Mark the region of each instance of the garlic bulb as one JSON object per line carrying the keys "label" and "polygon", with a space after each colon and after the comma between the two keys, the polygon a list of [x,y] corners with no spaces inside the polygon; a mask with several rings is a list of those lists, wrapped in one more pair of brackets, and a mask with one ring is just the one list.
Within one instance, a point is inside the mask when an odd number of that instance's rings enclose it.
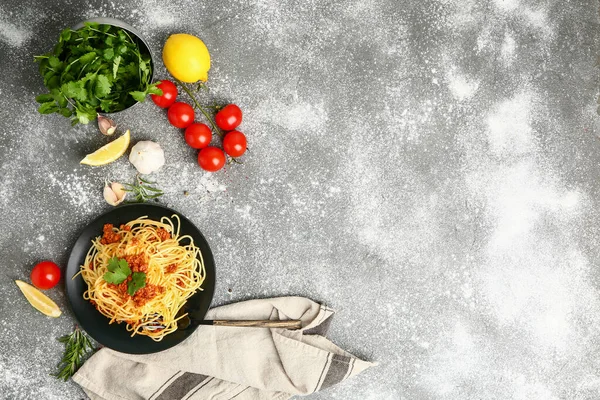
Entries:
{"label": "garlic bulb", "polygon": [[161,168],[165,162],[164,153],[159,144],[151,141],[141,141],[134,145],[130,152],[129,161],[133,164],[140,174],[149,174]]}
{"label": "garlic bulb", "polygon": [[109,205],[115,206],[123,202],[127,194],[124,189],[123,185],[117,182],[111,182],[113,183],[106,182],[103,194],[106,201]]}

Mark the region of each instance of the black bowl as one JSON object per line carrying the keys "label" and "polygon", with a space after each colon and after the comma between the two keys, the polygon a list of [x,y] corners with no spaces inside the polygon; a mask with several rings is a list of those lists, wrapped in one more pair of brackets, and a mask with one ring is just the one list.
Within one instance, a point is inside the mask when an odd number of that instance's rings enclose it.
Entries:
{"label": "black bowl", "polygon": [[104,346],[120,352],[134,354],[147,354],[165,350],[178,344],[191,335],[197,325],[193,325],[186,329],[180,329],[164,337],[161,341],[157,342],[146,336],[138,335],[131,337],[131,333],[127,331],[125,323],[118,323],[109,324],[110,319],[104,316],[88,301],[83,299],[83,294],[88,286],[80,275],[72,279],[79,271],[91,246],[92,239],[102,234],[103,224],[111,223],[117,226],[142,216],[155,220],[177,214],[181,220],[180,235],[190,235],[201,252],[203,257],[206,273],[206,277],[199,291],[188,299],[185,307],[191,318],[198,320],[202,320],[209,308],[212,300],[215,284],[215,269],[213,256],[207,241],[199,230],[186,218],[172,209],[163,206],[152,204],[132,204],[118,207],[111,210],[100,216],[84,228],[80,236],[75,243],[69,258],[65,274],[67,296],[74,314],[80,325],[91,337]]}

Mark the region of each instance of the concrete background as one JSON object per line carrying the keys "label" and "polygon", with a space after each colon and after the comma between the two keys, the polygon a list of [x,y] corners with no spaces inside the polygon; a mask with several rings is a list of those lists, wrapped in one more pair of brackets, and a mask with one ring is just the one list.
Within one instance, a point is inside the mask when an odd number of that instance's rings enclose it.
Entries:
{"label": "concrete background", "polygon": [[[0,205],[0,398],[78,399],[84,396],[76,385],[49,377],[63,350],[55,338],[72,330],[73,322],[61,287],[48,291],[66,313],[52,321],[31,309],[12,281],[27,278],[35,262],[48,258],[64,265],[77,233],[94,217],[109,208],[101,196],[103,180],[132,181],[135,171],[125,158],[99,169],[78,165],[79,159],[107,141],[93,125],[72,127],[63,117],[37,115],[34,97],[44,89],[32,56],[50,50],[61,29],[93,16],[113,16],[140,28],[157,56],[169,33],[188,32],[203,38],[213,56],[209,80],[212,99],[238,103],[245,113],[242,127],[251,148],[243,163],[214,174],[204,173],[196,164],[194,151],[186,147],[180,132],[169,126],[165,114],[149,101],[115,117],[121,127],[131,129],[134,140],[153,139],[164,148],[168,164],[153,177],[167,193],[161,200],[193,220],[211,242],[219,273],[214,304],[265,296],[304,295],[338,310],[329,338],[346,350],[380,365],[343,384],[309,397],[315,399],[600,399],[599,212],[600,145],[597,106],[598,3],[594,1],[472,0],[237,1],[143,0],[129,2],[55,1],[0,2]],[[156,77],[168,77],[159,65]]]}

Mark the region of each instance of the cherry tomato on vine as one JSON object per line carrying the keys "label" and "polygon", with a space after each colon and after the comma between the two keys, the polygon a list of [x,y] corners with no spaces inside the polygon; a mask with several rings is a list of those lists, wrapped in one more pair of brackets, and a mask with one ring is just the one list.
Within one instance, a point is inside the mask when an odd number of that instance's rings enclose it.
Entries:
{"label": "cherry tomato on vine", "polygon": [[55,286],[59,282],[61,274],[60,267],[56,264],[50,261],[44,261],[37,264],[32,270],[30,278],[33,285],[40,289],[49,289]]}
{"label": "cherry tomato on vine", "polygon": [[224,166],[225,162],[225,155],[221,149],[215,147],[209,146],[201,149],[198,155],[198,162],[201,168],[205,170],[210,172],[214,172],[220,170]]}
{"label": "cherry tomato on vine", "polygon": [[201,123],[194,123],[185,129],[185,140],[190,147],[197,149],[201,149],[208,146],[212,139],[212,132],[210,128],[205,124]]}
{"label": "cherry tomato on vine", "polygon": [[229,104],[222,108],[215,116],[215,121],[218,127],[226,131],[230,131],[234,129],[241,124],[242,120],[242,111],[237,105],[233,104]]}
{"label": "cherry tomato on vine", "polygon": [[195,116],[194,110],[189,104],[182,102],[174,102],[169,108],[167,114],[169,122],[175,127],[185,129],[193,123]]}
{"label": "cherry tomato on vine", "polygon": [[162,80],[160,84],[156,86],[163,91],[163,95],[156,95],[152,94],[151,97],[153,101],[158,107],[163,108],[169,108],[176,100],[178,93],[177,88],[175,84],[168,80]]}
{"label": "cherry tomato on vine", "polygon": [[229,155],[233,157],[238,157],[244,154],[246,150],[247,146],[247,141],[245,135],[241,132],[235,130],[226,134],[223,140],[223,148],[225,152]]}

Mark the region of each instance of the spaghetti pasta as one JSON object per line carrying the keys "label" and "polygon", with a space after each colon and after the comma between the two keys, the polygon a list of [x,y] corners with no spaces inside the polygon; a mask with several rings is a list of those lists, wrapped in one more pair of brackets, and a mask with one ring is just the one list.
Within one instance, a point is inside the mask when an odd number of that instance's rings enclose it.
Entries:
{"label": "spaghetti pasta", "polygon": [[[159,221],[150,220],[145,216],[131,221],[117,228],[108,223],[104,226],[103,235],[92,240],[92,245],[79,272],[89,287],[82,296],[94,305],[98,311],[110,319],[110,323],[125,323],[132,336],[137,334],[148,336],[157,342],[177,329],[177,321],[186,315],[177,315],[188,298],[200,289],[206,274],[200,249],[194,245],[193,239],[187,235],[179,236],[180,219],[176,214],[170,218],[164,217]],[[132,273],[145,273],[145,286],[136,289],[133,294],[128,288],[131,279],[131,275],[120,284],[108,283],[103,276],[108,272],[109,261],[115,257],[126,261]]]}

